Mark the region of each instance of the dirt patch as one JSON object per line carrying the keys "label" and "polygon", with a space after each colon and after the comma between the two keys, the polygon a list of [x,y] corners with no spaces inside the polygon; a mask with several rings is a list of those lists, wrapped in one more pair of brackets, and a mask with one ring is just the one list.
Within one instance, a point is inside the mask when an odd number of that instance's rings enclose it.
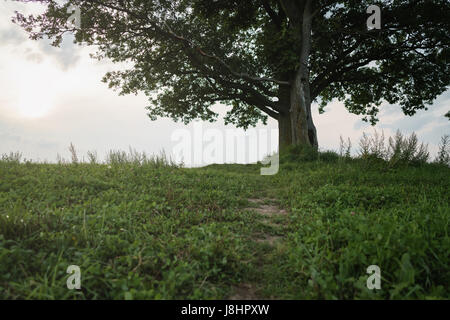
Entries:
{"label": "dirt patch", "polygon": [[256,199],[252,198],[247,200],[250,201],[248,202],[255,204],[260,204],[264,202],[264,200],[262,199]]}
{"label": "dirt patch", "polygon": [[[274,199],[264,198],[260,199],[252,198],[247,200],[256,206],[255,207],[247,208],[243,210],[251,211],[255,212],[264,217],[263,222],[266,225],[274,228],[278,228],[280,226],[279,223],[274,222],[272,218],[280,216],[284,216],[288,215],[288,212],[276,205],[276,200]],[[263,236],[269,240],[266,241],[262,240],[262,242],[267,242],[272,244],[276,241],[273,239],[280,237],[273,237],[267,234]],[[261,242],[260,240],[256,239],[257,242]]]}
{"label": "dirt patch", "polygon": [[283,215],[287,215],[287,211],[283,209],[281,209],[277,206],[271,205],[260,205],[260,207],[252,209],[259,214],[266,216],[272,217],[273,216]]}
{"label": "dirt patch", "polygon": [[272,246],[278,241],[282,239],[282,237],[278,236],[265,235],[263,236],[265,237],[254,240],[259,243],[265,243],[270,245],[271,246]]}
{"label": "dirt patch", "polygon": [[247,200],[250,201],[248,202],[255,204],[263,204],[267,202],[273,202],[271,203],[277,202],[277,199],[269,198],[251,198]]}
{"label": "dirt patch", "polygon": [[250,208],[248,208],[244,209],[249,211],[253,211],[264,216],[271,217],[281,215],[287,215],[287,211],[278,207],[277,205],[271,204],[266,204],[264,203],[270,202],[274,202],[277,200],[273,199],[248,199],[249,202],[258,206]]}
{"label": "dirt patch", "polygon": [[[288,212],[276,205],[277,201],[276,199],[262,198],[263,199],[252,198],[247,200],[255,207],[243,209],[247,211],[252,211],[262,216],[263,224],[279,230],[279,225],[273,221],[275,217],[288,215]],[[256,289],[254,285],[247,283],[243,283],[233,287],[233,293],[229,299],[232,300],[258,300],[258,296],[256,294]],[[263,244],[267,244],[273,248],[277,243],[282,241],[283,237],[273,235],[261,231],[254,234],[251,240],[257,243]]]}
{"label": "dirt patch", "polygon": [[234,291],[233,295],[228,299],[232,300],[258,300],[258,298],[256,294],[256,290],[252,284],[247,284],[243,283],[233,287],[233,291]]}

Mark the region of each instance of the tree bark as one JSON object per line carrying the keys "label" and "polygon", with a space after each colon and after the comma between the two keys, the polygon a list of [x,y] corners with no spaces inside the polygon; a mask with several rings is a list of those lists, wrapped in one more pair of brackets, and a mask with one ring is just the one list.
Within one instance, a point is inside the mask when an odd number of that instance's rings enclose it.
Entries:
{"label": "tree bark", "polygon": [[279,142],[279,150],[283,150],[288,147],[292,145],[292,139],[291,120],[289,116],[290,115],[285,116],[281,114],[278,120]]}
{"label": "tree bark", "polygon": [[[289,115],[290,105],[290,87],[286,86],[279,86],[278,94],[278,98],[279,102],[282,107],[283,112],[280,112],[278,118],[277,117],[278,122],[279,140],[279,150],[281,150],[292,145],[292,139],[291,120]],[[285,74],[279,78],[289,78],[289,75]]]}
{"label": "tree bark", "polygon": [[[292,95],[295,103],[300,100],[303,100],[300,94],[297,91],[294,87],[288,91],[287,102],[285,105],[287,105],[288,112],[280,114],[278,118],[279,142],[279,149],[281,150],[292,145],[304,144],[318,148],[317,130],[314,124],[311,112],[311,103],[308,103],[306,110],[303,114],[296,112],[291,112],[290,110],[295,110],[300,107],[299,104],[294,105],[290,104]],[[294,123],[297,127],[295,131],[297,135],[293,140],[293,131],[292,126]],[[292,118],[292,113],[294,113],[297,119]],[[279,96],[279,100],[282,102],[283,96]],[[285,95],[283,99],[287,99]],[[309,100],[306,97],[304,100]]]}
{"label": "tree bark", "polygon": [[290,110],[289,110],[291,122],[291,126],[292,144],[295,145],[303,144],[307,145],[311,145],[309,140],[308,133],[308,121],[307,114],[308,110],[307,105],[307,96],[306,91],[305,80],[302,76],[302,68],[300,68],[296,75],[294,80],[291,86],[290,101]]}
{"label": "tree bark", "polygon": [[[291,81],[289,101],[289,112],[285,115],[280,115],[279,120],[279,135],[280,149],[288,145],[306,145],[318,148],[317,132],[313,120],[311,110],[310,76],[309,65],[309,59],[311,47],[312,14],[311,10],[312,0],[306,0],[303,9],[302,18],[296,21],[301,21],[301,41],[302,43],[300,55],[300,66]],[[285,95],[279,97],[280,103],[285,99]],[[290,136],[288,131],[290,128]]]}

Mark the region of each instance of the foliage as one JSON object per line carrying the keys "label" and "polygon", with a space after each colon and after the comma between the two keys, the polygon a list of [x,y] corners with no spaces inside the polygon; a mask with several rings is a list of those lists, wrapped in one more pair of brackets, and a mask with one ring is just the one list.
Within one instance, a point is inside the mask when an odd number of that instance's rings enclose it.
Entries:
{"label": "foliage", "polygon": [[297,145],[295,146],[290,146],[285,148],[282,152],[280,156],[280,163],[300,162],[307,161],[316,161],[319,157],[319,151],[315,147],[304,145]]}
{"label": "foliage", "polygon": [[[413,133],[408,137],[397,131],[394,137],[389,137],[387,143],[384,132],[380,133],[375,129],[372,135],[364,132],[359,142],[359,147],[356,158],[351,155],[351,150],[352,144],[349,137],[346,142],[340,135],[340,142],[339,153],[331,150],[319,151],[313,147],[301,146],[292,146],[281,151],[280,162],[285,169],[299,167],[304,161],[340,162],[358,162],[368,165],[374,165],[379,168],[386,169],[410,165],[415,166],[423,165],[429,161],[429,156],[428,145],[419,142],[415,133]],[[441,140],[439,151],[435,162],[442,164],[448,163],[450,153],[449,148],[450,143],[448,136],[444,136]]]}
{"label": "foliage", "polygon": [[352,144],[350,139],[349,137],[346,143],[343,138],[341,134],[340,139],[340,143],[339,156],[347,158],[347,159],[351,157],[351,152]]}
{"label": "foliage", "polygon": [[337,162],[342,159],[348,159],[347,157],[343,157],[341,156],[337,153],[333,151],[329,150],[322,152],[320,152],[318,157],[319,161],[326,162]]}
{"label": "foliage", "polygon": [[10,152],[9,154],[3,153],[1,157],[1,161],[8,162],[16,163],[20,163],[22,159],[22,153],[20,152]]}
{"label": "foliage", "polygon": [[[107,72],[103,80],[122,94],[145,93],[149,98],[149,115],[151,119],[163,116],[186,122],[196,119],[214,121],[218,115],[209,108],[217,102],[222,102],[232,107],[226,117],[227,122],[246,128],[270,117],[276,118],[289,112],[290,106],[285,104],[281,92],[286,91],[300,63],[301,28],[297,22],[301,20],[305,1],[251,0],[247,1],[211,0],[135,1],[110,0],[106,1],[70,0],[62,4],[55,1],[44,0],[48,5],[45,14],[28,17],[18,13],[13,20],[27,31],[32,39],[50,38],[57,47],[66,32],[74,32],[76,44],[97,46],[97,59],[107,58],[116,63],[126,63],[131,69]],[[405,115],[413,115],[417,110],[424,109],[450,85],[449,55],[450,3],[446,0],[401,0],[365,1],[343,0],[337,1],[315,0],[311,2],[315,13],[312,28],[311,53],[309,59],[311,99],[320,102],[321,110],[333,99],[342,100],[349,111],[362,116],[364,120],[376,122],[380,104],[384,101],[400,105]],[[375,3],[382,8],[382,29],[367,31],[367,8]],[[73,4],[79,6],[81,13],[81,29],[68,25],[68,7]]]}
{"label": "foliage", "polygon": [[97,164],[98,162],[98,156],[96,151],[88,151],[87,154],[89,162],[89,163],[93,164]]}
{"label": "foliage", "polygon": [[437,156],[435,160],[438,164],[450,166],[450,135],[446,135],[441,138],[440,146],[439,144],[439,150]]}
{"label": "foliage", "polygon": [[380,135],[375,129],[372,137],[364,132],[359,144],[360,148],[358,153],[360,158],[364,160],[386,162],[389,167],[400,165],[420,165],[426,163],[429,158],[428,145],[419,144],[416,133],[412,133],[409,137],[405,137],[400,131],[397,131],[394,137],[389,137],[387,146],[385,140],[384,132]]}
{"label": "foliage", "polygon": [[114,165],[118,165],[131,164],[138,166],[146,165],[150,165],[156,167],[163,167],[168,166],[173,167],[182,166],[182,164],[176,164],[172,159],[168,159],[164,151],[161,152],[160,155],[152,156],[149,157],[145,152],[139,152],[134,149],[130,147],[128,154],[124,151],[116,150],[111,150],[107,153],[106,160],[106,164]]}
{"label": "foliage", "polygon": [[71,158],[72,164],[78,164],[79,162],[79,161],[78,157],[77,152],[74,145],[72,144],[74,143],[70,143],[69,147],[68,149],[71,155]]}

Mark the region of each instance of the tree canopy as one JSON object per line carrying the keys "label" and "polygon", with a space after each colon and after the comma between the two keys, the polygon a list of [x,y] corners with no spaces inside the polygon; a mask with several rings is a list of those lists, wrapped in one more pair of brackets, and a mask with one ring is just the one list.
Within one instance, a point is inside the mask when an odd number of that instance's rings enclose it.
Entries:
{"label": "tree canopy", "polygon": [[[220,102],[232,106],[224,121],[246,128],[260,121],[266,122],[268,115],[280,121],[285,118],[291,119],[287,131],[289,136],[295,135],[294,127],[310,129],[310,144],[317,144],[311,113],[311,102],[318,101],[321,112],[332,99],[342,100],[349,112],[360,115],[364,120],[376,123],[381,103],[399,104],[405,115],[413,115],[418,110],[423,109],[447,89],[450,82],[450,2],[446,0],[386,0],[382,1],[348,0],[337,1],[323,0],[146,0],[72,0],[60,5],[55,1],[38,1],[47,4],[45,14],[27,17],[18,12],[13,20],[26,29],[33,40],[48,37],[54,40],[53,45],[60,45],[64,33],[74,33],[76,43],[97,46],[96,58],[131,63],[130,69],[107,72],[104,78],[111,88],[119,89],[121,94],[144,92],[149,98],[149,118],[168,117],[187,123],[195,119],[214,121],[218,115],[210,109],[213,104]],[[381,29],[368,30],[366,21],[369,15],[366,11],[371,4],[381,7]],[[69,5],[79,6],[81,14],[81,29],[67,23]],[[293,120],[292,112],[298,109],[300,114]],[[293,142],[292,137],[285,137],[287,145]]]}

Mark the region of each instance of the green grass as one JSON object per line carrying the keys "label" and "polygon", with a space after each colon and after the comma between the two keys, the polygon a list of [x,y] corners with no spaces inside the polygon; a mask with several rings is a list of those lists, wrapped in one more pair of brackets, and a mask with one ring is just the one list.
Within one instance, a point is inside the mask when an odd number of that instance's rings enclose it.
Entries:
{"label": "green grass", "polygon": [[[276,176],[260,176],[258,165],[214,165],[203,168],[187,169],[168,166],[120,164],[110,166],[99,164],[44,164],[0,162],[0,299],[225,299],[231,297],[239,284],[251,284],[257,298],[292,299],[448,299],[450,279],[449,265],[450,169],[444,166],[430,165],[385,169],[355,160],[341,161],[327,156],[328,161],[286,162]],[[264,199],[286,210],[290,214],[271,217],[269,225],[261,215],[251,210],[250,198]],[[82,290],[67,290],[68,265],[80,265],[82,277]],[[381,269],[381,290],[370,291],[366,287],[368,265],[378,265]],[[256,241],[262,233],[281,238],[273,245]]]}

